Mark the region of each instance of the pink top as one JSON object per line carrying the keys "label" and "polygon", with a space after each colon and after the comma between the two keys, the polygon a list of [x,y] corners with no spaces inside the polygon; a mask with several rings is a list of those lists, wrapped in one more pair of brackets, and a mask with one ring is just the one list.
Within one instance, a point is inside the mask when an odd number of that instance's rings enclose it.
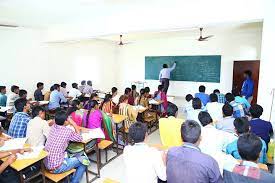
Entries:
{"label": "pink top", "polygon": [[87,116],[88,112],[85,112],[83,118],[83,123],[86,125],[83,125],[87,128],[92,129],[97,128],[101,128],[101,123],[102,125],[103,118],[102,114],[100,110],[96,110],[92,112],[91,112],[89,116],[88,123],[87,122]]}
{"label": "pink top", "polygon": [[70,114],[72,120],[79,126],[81,127],[82,126],[83,112],[79,110],[76,111],[72,113],[71,112],[71,116]]}

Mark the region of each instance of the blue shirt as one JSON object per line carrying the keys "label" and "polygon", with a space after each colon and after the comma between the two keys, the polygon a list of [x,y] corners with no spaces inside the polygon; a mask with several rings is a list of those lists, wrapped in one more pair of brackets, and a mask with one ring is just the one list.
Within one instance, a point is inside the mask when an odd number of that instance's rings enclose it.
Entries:
{"label": "blue shirt", "polygon": [[[241,159],[241,155],[240,157],[237,146],[237,140],[236,140],[231,143],[227,145],[226,150],[226,154],[230,154],[231,155],[236,159]],[[261,163],[265,164],[267,160],[266,154],[267,148],[265,143],[261,138],[262,144],[262,148],[258,162]]]}
{"label": "blue shirt", "polygon": [[241,94],[243,97],[244,95],[246,99],[247,99],[252,96],[253,96],[254,87],[254,83],[252,79],[250,78],[246,79],[243,83],[243,85],[241,90]]}
{"label": "blue shirt", "polygon": [[240,96],[236,96],[235,98],[235,102],[242,105],[244,108],[249,109],[251,106],[249,102],[248,102],[246,98]]}
{"label": "blue shirt", "polygon": [[14,138],[22,138],[26,137],[26,135],[27,125],[31,118],[30,117],[27,113],[23,112],[17,112],[13,117],[10,124],[8,132],[8,136],[9,135]]}
{"label": "blue shirt", "polygon": [[56,90],[55,90],[51,92],[50,97],[49,105],[48,106],[50,110],[55,109],[60,107],[60,103],[68,102],[67,101],[67,100],[62,93]]}
{"label": "blue shirt", "polygon": [[250,121],[251,132],[260,137],[266,142],[266,144],[267,146],[270,141],[270,135],[273,134],[273,130],[272,125],[270,122],[262,120],[262,119],[255,118]]}
{"label": "blue shirt", "polygon": [[231,101],[233,102],[230,102],[230,104],[233,108],[233,117],[235,118],[244,117],[245,115],[245,113],[242,105],[235,102],[235,101]]}
{"label": "blue shirt", "polygon": [[195,97],[200,99],[203,105],[206,106],[206,105],[209,101],[209,95],[208,95],[204,93],[200,92],[201,93],[197,93],[196,92]]}
{"label": "blue shirt", "polygon": [[5,107],[6,107],[7,97],[5,94],[0,93],[0,106]]}

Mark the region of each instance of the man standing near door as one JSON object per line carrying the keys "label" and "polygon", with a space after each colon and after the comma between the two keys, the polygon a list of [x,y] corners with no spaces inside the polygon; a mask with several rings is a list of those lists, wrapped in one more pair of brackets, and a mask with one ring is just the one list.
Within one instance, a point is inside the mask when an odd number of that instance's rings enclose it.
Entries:
{"label": "man standing near door", "polygon": [[159,79],[163,86],[163,90],[167,95],[167,93],[169,86],[170,75],[173,70],[174,70],[176,66],[176,62],[174,62],[173,66],[170,68],[169,69],[167,64],[163,64],[163,68],[160,72],[159,77]]}
{"label": "man standing near door", "polygon": [[244,76],[245,80],[243,83],[241,92],[242,96],[246,98],[247,99],[249,103],[251,103],[253,99],[254,85],[254,83],[251,77],[252,77],[252,72],[249,70],[248,70],[244,72]]}

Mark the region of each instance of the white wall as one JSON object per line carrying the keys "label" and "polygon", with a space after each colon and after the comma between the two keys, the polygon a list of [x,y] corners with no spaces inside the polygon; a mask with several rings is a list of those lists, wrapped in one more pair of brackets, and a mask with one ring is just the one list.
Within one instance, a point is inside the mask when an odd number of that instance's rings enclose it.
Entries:
{"label": "white wall", "polygon": [[[171,36],[164,38],[142,41],[127,45],[121,48],[119,54],[119,59],[121,66],[119,69],[118,81],[120,81],[120,89],[122,89],[129,85],[131,81],[138,80],[144,81],[145,72],[145,56],[163,56],[186,55],[222,55],[221,68],[221,83],[208,83],[186,82],[181,82],[177,81],[171,82],[168,94],[179,96],[184,96],[188,93],[196,93],[199,85],[204,84],[207,88],[207,93],[213,92],[213,89],[219,88],[222,92],[226,92],[230,91],[232,86],[233,64],[233,60],[251,60],[260,59],[261,43],[261,30],[262,32],[261,24],[255,25],[257,26],[235,28],[229,31],[219,30],[213,30],[207,33],[216,35],[208,41],[202,42],[195,41],[195,36],[187,36],[186,39],[184,35],[180,36]],[[147,81],[148,85],[152,87],[152,90],[156,90],[159,81]]]}

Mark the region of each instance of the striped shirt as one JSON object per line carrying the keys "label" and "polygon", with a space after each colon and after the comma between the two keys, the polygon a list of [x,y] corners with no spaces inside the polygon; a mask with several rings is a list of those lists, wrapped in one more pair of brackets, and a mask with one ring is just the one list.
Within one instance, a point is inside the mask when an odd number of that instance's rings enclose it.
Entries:
{"label": "striped shirt", "polygon": [[10,126],[8,131],[8,135],[14,138],[22,138],[26,137],[27,125],[28,123],[31,119],[29,115],[27,113],[23,112],[17,112],[13,117],[11,121]]}

